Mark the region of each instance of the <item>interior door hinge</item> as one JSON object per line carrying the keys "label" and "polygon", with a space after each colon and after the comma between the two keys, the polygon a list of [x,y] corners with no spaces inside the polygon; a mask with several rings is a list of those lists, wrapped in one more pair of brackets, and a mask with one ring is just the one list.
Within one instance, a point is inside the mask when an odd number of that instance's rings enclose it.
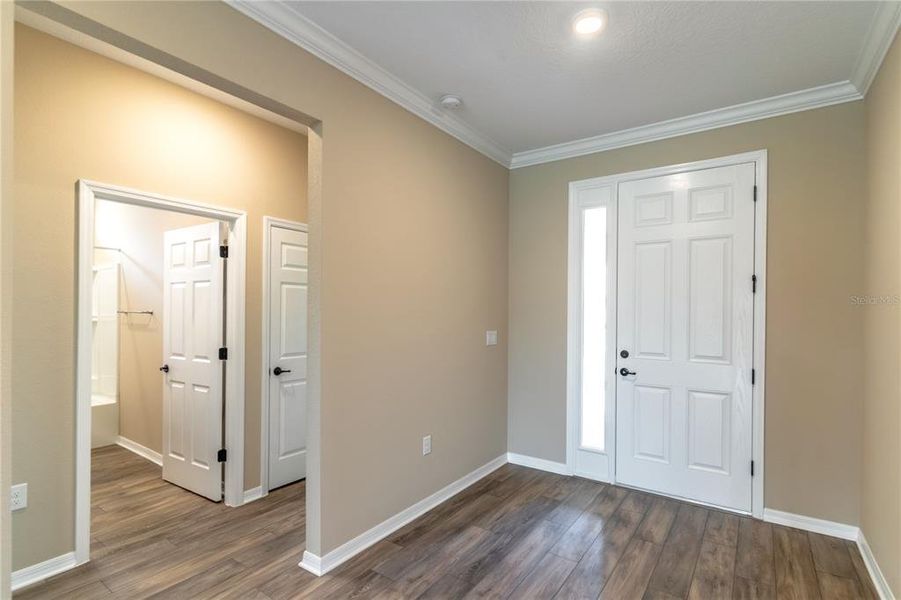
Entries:
{"label": "interior door hinge", "polygon": [[756,293],[757,283],[757,279],[756,274],[753,274],[751,279],[752,283],[752,293]]}
{"label": "interior door hinge", "polygon": [[221,463],[227,461],[227,450],[225,449],[220,449],[217,453],[217,461]]}
{"label": "interior door hinge", "polygon": [[218,351],[218,356],[219,360],[227,360],[228,358],[228,351],[226,347],[220,347]]}
{"label": "interior door hinge", "polygon": [[757,185],[754,185],[753,190],[753,201],[756,202],[757,202],[757,189],[758,191]]}
{"label": "interior door hinge", "polygon": [[751,462],[750,473],[752,477],[754,476],[755,472],[755,464],[753,460]]}
{"label": "interior door hinge", "polygon": [[219,250],[219,256],[222,258],[228,258],[228,246],[226,245],[220,245]]}
{"label": "interior door hinge", "polygon": [[751,368],[751,384],[754,385],[755,385],[756,381],[756,369]]}

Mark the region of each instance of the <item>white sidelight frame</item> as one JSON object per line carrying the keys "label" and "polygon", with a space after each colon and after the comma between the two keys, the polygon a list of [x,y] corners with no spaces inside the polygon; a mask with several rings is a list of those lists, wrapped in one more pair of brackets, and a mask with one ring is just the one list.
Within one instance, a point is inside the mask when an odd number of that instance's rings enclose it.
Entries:
{"label": "white sidelight frame", "polygon": [[244,211],[215,206],[82,179],[78,181],[77,285],[76,420],[75,564],[82,564],[90,560],[91,424],[91,308],[95,204],[98,199],[194,215],[225,222],[228,227],[229,256],[227,261],[226,320],[226,343],[230,351],[226,368],[225,401],[225,446],[228,450],[228,460],[225,464],[224,485],[225,489],[224,500],[227,506],[240,506],[244,501],[245,299],[246,215]]}
{"label": "white sidelight frame", "polygon": [[[615,462],[615,407],[616,379],[612,374],[616,364],[616,301],[617,217],[616,186],[609,183],[599,183],[595,180],[571,182],[569,189],[569,233],[567,339],[567,464],[570,471],[577,476],[604,481],[613,481]],[[582,366],[584,342],[582,338],[583,326],[583,251],[584,215],[585,209],[606,207],[606,325],[608,334],[605,343],[605,428],[604,451],[581,446]]]}
{"label": "white sidelight frame", "polygon": [[[568,204],[567,361],[567,385],[566,469],[569,473],[613,483],[617,483],[615,468],[616,426],[616,379],[613,375],[616,362],[616,343],[617,209],[619,185],[625,182],[719,167],[751,163],[755,164],[756,200],[754,231],[754,272],[757,278],[757,292],[754,297],[753,352],[755,383],[752,388],[753,409],[752,420],[752,458],[755,468],[752,484],[751,514],[757,518],[764,518],[764,468],[766,296],[767,158],[766,149],[711,159],[570,182]],[[607,314],[606,367],[609,377],[606,382],[605,427],[605,452],[598,452],[579,448],[581,399],[582,331],[582,213],[584,208],[607,205]],[[593,451],[597,459],[584,458]],[[586,472],[585,465],[595,467],[592,472]]]}
{"label": "white sidelight frame", "polygon": [[309,233],[307,224],[264,215],[263,221],[262,281],[261,319],[261,393],[260,480],[260,498],[269,494],[269,415],[270,357],[269,347],[270,341],[270,268],[271,250],[270,246],[271,230],[276,227],[300,232]]}

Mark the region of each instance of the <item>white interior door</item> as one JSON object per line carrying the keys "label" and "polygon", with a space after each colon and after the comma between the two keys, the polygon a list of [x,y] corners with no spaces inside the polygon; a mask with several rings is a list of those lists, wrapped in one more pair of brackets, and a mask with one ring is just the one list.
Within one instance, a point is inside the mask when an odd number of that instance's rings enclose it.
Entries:
{"label": "white interior door", "polygon": [[269,341],[269,489],[275,488],[306,477],[307,358],[307,313],[308,291],[307,233],[276,226],[270,228],[269,269]]}
{"label": "white interior door", "polygon": [[754,263],[754,164],[744,164],[647,179],[620,184],[618,199],[617,429],[616,480],[625,484],[744,511],[751,511],[753,304],[752,279]]}
{"label": "white interior door", "polygon": [[217,455],[222,446],[223,404],[223,363],[217,354],[224,341],[224,263],[219,256],[220,236],[220,222],[205,224],[164,232],[164,263],[163,334],[164,371],[163,442],[163,479],[215,501],[222,499],[222,470]]}

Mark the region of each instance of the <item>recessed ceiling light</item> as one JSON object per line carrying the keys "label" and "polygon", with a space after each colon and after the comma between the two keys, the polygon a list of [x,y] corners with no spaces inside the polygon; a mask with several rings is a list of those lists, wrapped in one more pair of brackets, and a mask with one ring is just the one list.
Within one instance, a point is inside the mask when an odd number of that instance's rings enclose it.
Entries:
{"label": "recessed ceiling light", "polygon": [[580,35],[589,35],[596,34],[603,30],[607,22],[607,13],[602,9],[586,9],[578,13],[573,20],[573,28],[574,32]]}
{"label": "recessed ceiling light", "polygon": [[439,101],[440,105],[444,108],[449,110],[453,110],[457,109],[461,107],[463,103],[462,99],[458,96],[452,94],[448,94],[441,97]]}

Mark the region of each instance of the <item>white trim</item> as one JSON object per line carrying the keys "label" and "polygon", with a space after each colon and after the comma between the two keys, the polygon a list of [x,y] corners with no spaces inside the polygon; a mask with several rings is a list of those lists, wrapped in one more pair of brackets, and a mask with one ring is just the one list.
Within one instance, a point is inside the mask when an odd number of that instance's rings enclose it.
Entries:
{"label": "white trim", "polygon": [[857,541],[859,534],[859,528],[855,526],[798,514],[786,512],[774,509],[765,508],[763,512],[763,520],[767,522],[848,540]]}
{"label": "white trim", "polygon": [[752,514],[758,518],[762,517],[764,506],[765,426],[766,342],[767,262],[768,165],[768,153],[765,149],[755,153],[755,180],[757,188],[757,198],[755,214],[754,263],[754,270],[757,277],[757,290],[754,298],[753,365],[755,372],[755,382],[752,388],[752,457],[755,467],[755,473],[752,484]]}
{"label": "white trim", "polygon": [[566,464],[530,456],[516,453],[507,452],[507,462],[513,464],[567,476],[575,474]]}
{"label": "white trim", "polygon": [[862,95],[866,95],[901,25],[901,1],[878,2],[866,39],[855,66],[851,80]]}
{"label": "white trim", "polygon": [[436,492],[405,509],[321,557],[305,550],[299,566],[318,576],[323,575],[422,515],[507,463],[507,455],[505,454],[492,460]]}
{"label": "white trim", "polygon": [[12,591],[16,591],[23,588],[40,582],[53,576],[71,569],[77,566],[75,552],[68,552],[68,553],[52,558],[37,564],[22,568],[12,573],[11,584]]}
{"label": "white trim", "polygon": [[302,556],[302,559],[298,566],[318,577],[325,574],[322,567],[322,559],[318,556],[310,552],[305,550]]}
{"label": "white trim", "polygon": [[595,153],[739,124],[861,99],[863,95],[848,80],[826,85],[677,118],[527,151],[515,153],[509,166],[513,169],[571,158]]}
{"label": "white trim", "polygon": [[511,153],[493,140],[476,130],[456,116],[441,108],[436,98],[431,98],[413,88],[298,12],[290,3],[281,1],[259,2],[248,0],[226,0],[230,6],[380,94],[453,137],[506,167],[510,164]]}
{"label": "white trim", "polygon": [[[752,516],[763,518],[764,484],[765,366],[766,308],[766,252],[767,184],[767,150],[755,151],[710,159],[569,182],[568,297],[567,334],[567,421],[566,431],[567,467],[571,473],[575,471],[574,431],[573,422],[577,414],[574,408],[578,400],[578,390],[574,376],[574,365],[579,364],[581,351],[572,329],[580,324],[572,313],[579,308],[573,301],[575,269],[580,263],[573,260],[573,253],[581,250],[579,244],[573,238],[573,211],[577,208],[575,198],[578,191],[591,188],[611,187],[614,194],[611,204],[615,204],[619,184],[630,181],[718,167],[755,162],[755,179],[757,187],[757,200],[755,214],[755,244],[754,269],[757,276],[757,292],[754,299],[754,368],[756,372],[755,384],[752,388],[753,398],[752,433],[752,459],[755,463],[755,474],[752,481]],[[611,465],[610,483],[615,483],[615,460]],[[607,440],[608,448],[615,448],[615,426],[613,436]]]}
{"label": "white trim", "polygon": [[229,507],[243,504],[244,454],[245,307],[246,212],[148,193],[128,188],[84,180],[78,180],[78,283],[76,375],[76,440],[75,557],[78,564],[88,562],[90,554],[90,527],[91,349],[91,284],[93,268],[94,219],[95,201],[101,199],[195,215],[228,222],[230,255],[227,264],[227,294],[226,343],[229,348],[229,359],[226,365],[226,387],[225,444],[230,456],[225,466],[225,502]]}
{"label": "white trim", "polygon": [[261,486],[257,486],[257,487],[243,491],[243,505],[253,501],[260,499],[268,494],[263,493],[263,489]]}
{"label": "white trim", "polygon": [[862,558],[873,583],[881,600],[893,600],[895,597],[888,582],[883,573],[866,539],[862,530],[860,530],[856,541]]}
{"label": "white trim", "polygon": [[901,5],[896,2],[883,2],[877,9],[850,79],[636,127],[515,153],[510,152],[457,117],[441,109],[435,100],[418,91],[300,13],[286,1],[256,2],[252,0],[225,0],[235,9],[297,45],[435,126],[503,165],[513,169],[689,134],[862,99],[879,68],[901,22]]}
{"label": "white trim", "polygon": [[116,444],[121,447],[132,452],[141,457],[162,467],[162,456],[161,454],[134,441],[119,435],[116,440]]}
{"label": "white trim", "polygon": [[276,227],[308,233],[308,227],[305,223],[287,220],[269,216],[263,216],[262,278],[261,323],[261,397],[260,474],[260,481],[263,497],[269,493],[269,379],[270,365],[269,346],[270,342],[269,329],[270,277],[270,246],[271,228]]}

